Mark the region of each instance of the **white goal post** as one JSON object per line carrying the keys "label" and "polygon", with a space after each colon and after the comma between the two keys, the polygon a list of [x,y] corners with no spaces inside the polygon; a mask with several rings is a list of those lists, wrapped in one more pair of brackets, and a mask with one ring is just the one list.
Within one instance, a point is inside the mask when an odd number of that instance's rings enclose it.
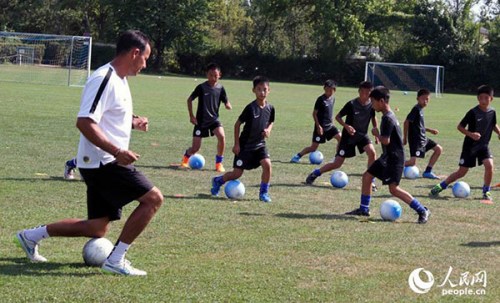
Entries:
{"label": "white goal post", "polygon": [[441,97],[443,92],[444,78],[444,67],[436,65],[405,64],[401,63],[374,62],[368,61],[365,66],[365,80],[371,82],[375,86],[382,85],[391,90],[410,91],[417,91],[420,89],[425,88],[435,93],[436,97]]}
{"label": "white goal post", "polygon": [[9,32],[0,32],[0,81],[4,81],[58,85],[79,86],[83,86],[90,74],[90,66],[92,39],[86,36],[72,36]]}

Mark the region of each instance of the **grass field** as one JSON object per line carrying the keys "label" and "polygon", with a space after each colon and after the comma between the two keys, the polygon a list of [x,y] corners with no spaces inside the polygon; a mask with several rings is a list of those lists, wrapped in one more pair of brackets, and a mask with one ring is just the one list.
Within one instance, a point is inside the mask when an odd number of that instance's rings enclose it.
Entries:
{"label": "grass field", "polygon": [[[204,140],[201,151],[207,161],[203,171],[184,171],[175,169],[171,164],[180,162],[184,150],[190,145],[192,128],[189,122],[185,99],[202,79],[141,75],[130,80],[136,114],[148,116],[151,124],[149,133],[134,132],[130,148],[142,155],[136,165],[163,191],[165,202],[154,220],[132,246],[127,256],[135,266],[149,273],[144,279],[103,275],[98,269],[84,266],[80,251],[87,238],[53,238],[43,241],[40,251],[50,261],[45,264],[29,264],[22,251],[11,242],[17,230],[69,217],[86,217],[85,186],[82,181],[67,181],[62,178],[64,161],[76,155],[79,134],[74,124],[82,88],[0,83],[0,104],[2,111],[0,122],[0,302],[372,302],[497,302],[500,297],[500,226],[498,222],[499,204],[487,205],[480,203],[483,167],[472,169],[464,179],[472,188],[471,198],[455,199],[449,189],[436,199],[428,198],[428,192],[436,182],[427,179],[403,180],[401,185],[431,209],[432,215],[427,225],[416,225],[417,215],[402,202],[403,216],[399,223],[383,222],[378,214],[378,206],[391,196],[385,186],[373,195],[371,220],[365,222],[342,214],[359,205],[361,175],[366,167],[366,155],[346,160],[342,169],[350,176],[350,184],[342,190],[332,188],[326,175],[318,179],[313,187],[301,184],[314,167],[304,157],[301,164],[288,164],[292,155],[310,143],[313,124],[311,114],[315,98],[322,93],[322,86],[271,83],[270,101],[276,108],[276,121],[268,144],[273,165],[271,193],[274,202],[266,204],[257,201],[261,169],[246,171],[241,180],[247,186],[245,199],[237,202],[209,196],[216,142],[214,138]],[[437,174],[448,174],[456,169],[463,139],[456,126],[467,110],[477,104],[475,96],[445,94],[443,98],[432,100],[426,111],[426,125],[440,130],[440,135],[431,137],[444,146],[444,153],[435,168]],[[233,124],[245,105],[254,98],[250,81],[222,80],[233,106],[232,112],[221,108],[221,119],[225,126],[227,141],[226,168],[232,164]],[[427,294],[416,294],[408,286],[408,276],[419,267],[433,273],[435,283]],[[415,93],[393,92],[391,103],[401,123],[415,102]],[[337,90],[335,113],[358,92],[353,88],[341,87]],[[327,159],[333,158],[335,143],[330,142],[319,147]],[[124,220],[114,223],[107,237],[114,242],[123,224]],[[460,281],[470,283],[475,274],[486,271],[487,281],[459,285]],[[499,142],[494,135],[490,146],[494,154],[500,154]],[[129,215],[135,204],[124,208],[124,217]],[[500,191],[496,188],[493,192],[495,200],[500,199]],[[466,290],[484,294],[458,295]],[[417,163],[422,171],[428,158]],[[500,182],[497,174],[493,183]],[[446,290],[455,293],[443,295]]]}

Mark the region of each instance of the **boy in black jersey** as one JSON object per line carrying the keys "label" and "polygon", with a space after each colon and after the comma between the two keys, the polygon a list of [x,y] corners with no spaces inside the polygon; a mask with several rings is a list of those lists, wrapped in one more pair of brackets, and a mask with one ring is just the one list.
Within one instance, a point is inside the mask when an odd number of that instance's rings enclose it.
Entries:
{"label": "boy in black jersey", "polygon": [[362,182],[362,190],[360,207],[345,214],[360,216],[370,216],[369,208],[372,190],[371,184],[374,176],[383,181],[383,185],[388,185],[390,193],[394,196],[402,200],[418,213],[418,223],[422,224],[426,223],[430,215],[430,211],[408,192],[399,187],[404,165],[404,153],[401,130],[397,118],[391,110],[389,103],[390,95],[389,90],[382,86],[377,86],[370,94],[374,109],[378,112],[383,112],[380,128],[380,133],[376,129],[374,134],[382,144],[383,153],[368,169],[363,175]]}
{"label": "boy in black jersey", "polygon": [[[376,157],[376,153],[373,145],[368,135],[368,127],[371,120],[374,130],[377,129],[377,122],[369,95],[373,87],[371,83],[367,81],[362,81],[358,87],[359,97],[347,102],[335,118],[338,123],[343,126],[341,138],[337,148],[337,152],[334,161],[326,164],[310,173],[306,179],[306,184],[312,184],[316,178],[320,176],[324,173],[341,167],[346,158],[350,158],[356,156],[356,147],[359,153],[367,152],[368,160],[368,167],[372,164]],[[346,116],[345,121],[341,118]]]}
{"label": "boy in black jersey", "polygon": [[330,79],[324,82],[324,94],[318,97],[315,103],[312,115],[315,123],[313,131],[312,142],[310,146],[306,147],[300,152],[293,156],[290,162],[294,163],[298,163],[301,157],[311,152],[316,151],[319,145],[334,138],[339,142],[341,137],[338,129],[334,125],[332,120],[335,101],[336,82]]}
{"label": "boy in black jersey", "polygon": [[431,170],[439,158],[442,152],[442,147],[431,139],[426,136],[426,131],[436,135],[440,132],[439,131],[425,126],[423,109],[428,105],[430,98],[430,91],[426,89],[420,89],[417,93],[417,104],[412,109],[408,115],[404,123],[403,142],[404,145],[409,144],[410,154],[410,159],[405,162],[405,166],[414,166],[416,163],[416,158],[424,158],[426,152],[433,149],[433,153],[425,170],[422,176],[425,178],[434,179],[439,179],[439,177]]}
{"label": "boy in black jersey", "polygon": [[[189,167],[189,160],[190,156],[198,152],[201,146],[202,137],[203,138],[215,135],[218,139],[215,170],[221,173],[225,171],[222,162],[224,158],[225,140],[224,128],[219,120],[219,112],[220,102],[224,103],[226,109],[230,110],[232,108],[227,96],[224,87],[218,81],[221,76],[220,68],[216,63],[212,63],[207,66],[207,81],[197,86],[187,100],[187,105],[190,118],[190,122],[194,125],[192,146],[186,150],[180,167]],[[192,103],[197,97],[198,105],[196,115],[193,114]]]}
{"label": "boy in black jersey", "polygon": [[[253,91],[256,96],[256,100],[247,105],[235,123],[234,129],[235,143],[233,149],[235,156],[233,164],[233,171],[225,173],[224,175],[215,177],[212,180],[211,195],[218,196],[221,186],[228,181],[237,179],[242,176],[244,170],[250,170],[262,166],[262,170],[259,199],[264,202],[272,202],[268,193],[271,175],[271,163],[264,139],[269,138],[275,118],[275,110],[273,106],[267,102],[267,97],[270,91],[268,78],[258,76],[253,79]],[[245,125],[240,136],[240,130],[241,124]]]}
{"label": "boy in black jersey", "polygon": [[464,118],[460,122],[456,128],[465,135],[462,151],[460,158],[458,170],[449,175],[446,179],[432,188],[430,194],[436,196],[453,182],[465,176],[470,168],[475,167],[477,161],[477,165],[484,165],[485,170],[484,174],[483,199],[492,201],[490,189],[493,173],[493,156],[489,148],[489,143],[493,131],[497,133],[500,140],[500,129],[497,123],[495,110],[491,106],[494,94],[493,88],[487,85],[483,85],[478,88],[477,97],[479,104],[475,107],[468,111]]}

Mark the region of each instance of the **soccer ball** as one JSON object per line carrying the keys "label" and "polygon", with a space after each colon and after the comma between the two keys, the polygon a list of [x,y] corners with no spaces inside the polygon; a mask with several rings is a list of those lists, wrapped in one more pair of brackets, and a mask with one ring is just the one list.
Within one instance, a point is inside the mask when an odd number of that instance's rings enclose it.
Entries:
{"label": "soccer ball", "polygon": [[420,177],[419,172],[420,174],[418,167],[416,166],[406,166],[404,169],[404,177],[408,179],[415,179]]}
{"label": "soccer ball", "polygon": [[465,198],[469,196],[470,194],[470,187],[466,182],[462,181],[459,181],[455,183],[452,188],[453,195],[458,198]]}
{"label": "soccer ball", "polygon": [[189,159],[189,164],[190,168],[195,169],[201,169],[204,167],[205,163],[205,158],[200,154],[193,154]]}
{"label": "soccer ball", "polygon": [[389,221],[394,221],[400,218],[402,213],[402,209],[399,203],[393,200],[390,200],[390,199],[383,202],[380,207],[380,214],[382,218],[383,219]]}
{"label": "soccer ball", "polygon": [[309,154],[309,159],[311,164],[315,164],[318,165],[322,163],[323,159],[324,158],[322,153],[319,151],[315,151]]}
{"label": "soccer ball", "polygon": [[227,182],[224,189],[226,196],[230,199],[242,199],[245,193],[245,187],[243,183],[238,180],[232,180],[228,182]]}
{"label": "soccer ball", "polygon": [[342,171],[335,171],[331,176],[330,181],[332,185],[333,186],[337,188],[344,188],[348,183],[348,178],[347,174]]}
{"label": "soccer ball", "polygon": [[93,238],[88,241],[84,246],[82,252],[83,259],[86,265],[89,266],[100,267],[104,263],[108,256],[111,252],[115,246],[108,239],[104,238]]}

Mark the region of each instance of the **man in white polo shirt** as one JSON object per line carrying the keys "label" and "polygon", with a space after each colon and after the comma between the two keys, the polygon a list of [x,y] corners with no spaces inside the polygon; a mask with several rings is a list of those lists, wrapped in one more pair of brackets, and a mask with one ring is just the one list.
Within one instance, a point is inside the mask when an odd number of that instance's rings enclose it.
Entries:
{"label": "man in white polo shirt", "polygon": [[87,199],[88,219],[66,219],[53,223],[21,231],[16,234],[16,239],[32,262],[47,262],[45,258],[38,253],[38,243],[43,239],[50,237],[104,237],[109,228],[110,222],[121,218],[122,207],[137,199],[140,203],[127,220],[112,252],[102,266],[103,272],[124,275],[146,275],[146,272],[132,267],[129,261],[124,258],[130,245],[145,228],[163,203],[163,195],[149,180],[132,165],[140,156],[129,149],[130,136],[132,128],[144,131],[148,129],[148,118],[133,115],[132,100],[127,80],[127,76],[135,76],[146,66],[146,62],[151,52],[151,48],[147,37],[139,31],[126,31],[118,39],[115,58],[109,63],[96,70],[88,80],[82,94],[81,105],[76,124],[81,133],[77,161],[80,173],[87,186]]}

